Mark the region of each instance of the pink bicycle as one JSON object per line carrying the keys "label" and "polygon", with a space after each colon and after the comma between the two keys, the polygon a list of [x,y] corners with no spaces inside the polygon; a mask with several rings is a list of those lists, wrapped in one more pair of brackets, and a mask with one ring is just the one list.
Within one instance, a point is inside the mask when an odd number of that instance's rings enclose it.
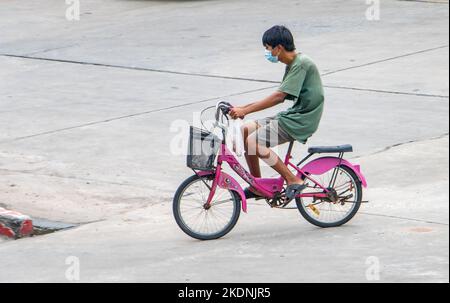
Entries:
{"label": "pink bicycle", "polygon": [[[309,222],[317,226],[325,228],[341,226],[353,218],[359,209],[362,202],[362,187],[368,187],[365,178],[361,172],[359,165],[355,165],[344,159],[344,153],[353,151],[352,145],[318,147],[310,147],[307,156],[296,165],[291,162],[291,153],[294,143],[290,142],[284,163],[289,167],[296,171],[298,176],[304,179],[307,188],[295,198],[296,207],[290,207],[284,202],[285,182],[281,176],[274,178],[256,178],[244,169],[230,150],[226,147],[226,134],[228,125],[223,122],[229,119],[228,114],[231,107],[230,103],[220,102],[216,107],[214,128],[221,130],[222,140],[212,132],[190,126],[189,151],[187,157],[187,166],[193,170],[195,174],[183,182],[176,192],[173,202],[173,211],[176,222],[187,235],[200,240],[210,240],[222,237],[231,231],[238,221],[241,209],[247,213],[247,201],[244,191],[238,182],[231,176],[222,170],[223,163],[227,163],[233,171],[252,187],[262,194],[268,205],[273,208],[286,209],[298,209],[303,217]],[[337,157],[332,156],[320,157],[306,163],[314,154],[337,153]]]}

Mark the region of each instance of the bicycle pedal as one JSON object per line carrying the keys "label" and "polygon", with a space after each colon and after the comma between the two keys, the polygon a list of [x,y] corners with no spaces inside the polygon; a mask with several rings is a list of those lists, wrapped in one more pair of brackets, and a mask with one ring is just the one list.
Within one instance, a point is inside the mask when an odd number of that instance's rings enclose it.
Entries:
{"label": "bicycle pedal", "polygon": [[308,204],[308,208],[310,208],[316,216],[320,216],[320,212],[314,205],[310,204],[309,206]]}
{"label": "bicycle pedal", "polygon": [[278,207],[276,201],[272,200],[266,199],[266,203],[272,208],[274,208]]}

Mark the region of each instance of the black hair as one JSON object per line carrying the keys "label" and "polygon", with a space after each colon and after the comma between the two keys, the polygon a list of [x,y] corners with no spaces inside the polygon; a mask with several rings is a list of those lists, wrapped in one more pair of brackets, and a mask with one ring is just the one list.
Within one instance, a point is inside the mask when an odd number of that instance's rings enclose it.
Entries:
{"label": "black hair", "polygon": [[295,49],[294,39],[292,34],[290,30],[284,26],[279,25],[275,25],[269,29],[265,32],[262,38],[262,42],[264,46],[268,45],[274,48],[279,45],[282,45],[286,51],[294,51]]}

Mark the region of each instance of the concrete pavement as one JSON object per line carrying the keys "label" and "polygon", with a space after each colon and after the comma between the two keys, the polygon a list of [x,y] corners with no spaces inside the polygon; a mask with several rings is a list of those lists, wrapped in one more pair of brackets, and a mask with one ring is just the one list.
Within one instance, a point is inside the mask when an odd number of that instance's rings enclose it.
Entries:
{"label": "concrete pavement", "polygon": [[[107,222],[91,223],[75,229],[39,237],[1,244],[0,251],[5,256],[14,250],[14,257],[5,257],[6,266],[1,270],[0,281],[54,281],[67,282],[66,275],[67,270],[66,259],[72,256],[79,258],[81,282],[103,281],[110,282],[138,281],[143,282],[370,282],[366,276],[372,259],[376,258],[380,268],[379,282],[448,282],[448,183],[448,135],[444,138],[408,144],[359,159],[371,183],[371,189],[365,194],[370,204],[364,204],[356,218],[342,228],[322,229],[312,226],[303,219],[297,210],[272,210],[263,202],[250,202],[248,214],[243,214],[234,230],[228,236],[216,241],[203,242],[191,239],[182,233],[173,222],[170,201],[154,204],[126,214],[110,217]],[[438,173],[424,172],[424,168],[442,166]],[[389,173],[400,182],[396,184],[386,177]],[[416,185],[417,176],[421,176],[420,189]],[[388,164],[390,171],[379,171]]]}
{"label": "concrete pavement", "polygon": [[[365,281],[366,259],[373,254],[383,265],[382,281],[448,281],[448,3],[401,1],[382,1],[380,21],[367,21],[365,1],[247,1],[81,1],[82,14],[80,22],[68,22],[64,16],[66,7],[63,1],[47,0],[41,2],[9,0],[2,3],[0,15],[0,204],[39,218],[72,223],[91,223],[72,230],[15,242],[0,243],[1,256],[20,250],[20,257],[7,257],[8,268],[0,270],[0,281],[65,281],[65,258],[71,255],[81,258],[82,281],[230,281],[239,276],[241,281]],[[319,230],[304,222],[295,211],[283,213],[257,205],[242,217],[235,231],[221,241],[201,243],[188,239],[177,229],[170,213],[170,201],[176,188],[190,173],[184,166],[184,155],[170,155],[172,121],[181,119],[192,122],[192,114],[223,99],[235,104],[257,100],[273,90],[282,76],[283,66],[266,63],[260,37],[264,30],[276,23],[287,24],[295,34],[298,48],[314,58],[321,70],[326,88],[326,108],[320,129],[307,145],[352,143],[355,148],[352,161],[361,162],[370,186],[367,195],[371,201],[351,224],[340,229]],[[295,151],[296,158],[303,156],[307,148],[298,144]],[[251,117],[271,114],[290,104],[286,103],[277,108]]]}

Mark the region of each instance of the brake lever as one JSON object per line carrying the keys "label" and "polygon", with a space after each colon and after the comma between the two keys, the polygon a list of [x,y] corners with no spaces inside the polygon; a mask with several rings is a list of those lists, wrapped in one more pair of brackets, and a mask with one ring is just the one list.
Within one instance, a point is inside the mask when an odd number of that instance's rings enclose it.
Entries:
{"label": "brake lever", "polygon": [[[218,110],[219,109],[225,116],[228,115],[233,107],[229,102],[221,101],[216,105]],[[218,120],[218,111],[216,113],[216,120]]]}

